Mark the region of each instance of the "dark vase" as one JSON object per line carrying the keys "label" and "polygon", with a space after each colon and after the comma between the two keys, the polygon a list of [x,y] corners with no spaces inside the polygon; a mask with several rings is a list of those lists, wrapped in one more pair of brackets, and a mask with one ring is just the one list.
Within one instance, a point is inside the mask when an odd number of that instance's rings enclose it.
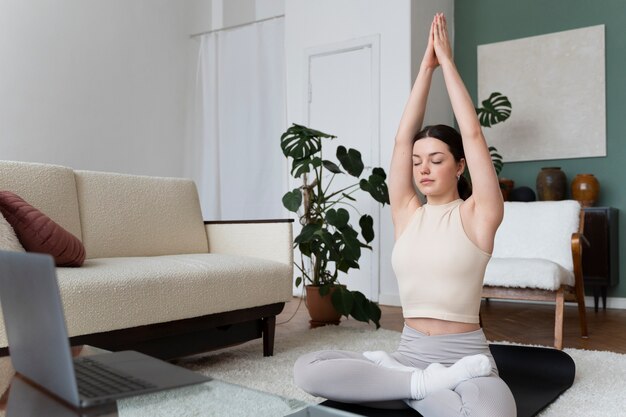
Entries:
{"label": "dark vase", "polygon": [[509,197],[509,201],[525,202],[529,202],[536,201],[536,195],[534,191],[530,187],[524,186],[519,187],[515,188],[510,192]]}
{"label": "dark vase", "polygon": [[571,187],[572,197],[580,202],[583,207],[590,207],[594,205],[598,199],[600,188],[599,182],[593,174],[577,174],[572,182]]}
{"label": "dark vase", "polygon": [[565,199],[566,193],[566,177],[564,172],[558,167],[543,167],[537,177],[536,182],[537,196],[539,201],[556,201]]}

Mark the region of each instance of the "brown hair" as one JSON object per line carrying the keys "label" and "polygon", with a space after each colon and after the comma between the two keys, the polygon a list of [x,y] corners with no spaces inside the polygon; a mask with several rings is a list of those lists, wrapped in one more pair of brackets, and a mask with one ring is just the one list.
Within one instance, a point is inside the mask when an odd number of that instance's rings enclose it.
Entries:
{"label": "brown hair", "polygon": [[[417,133],[413,139],[413,143],[420,139],[426,138],[428,137],[440,140],[447,144],[450,151],[457,163],[466,158],[465,157],[461,134],[457,130],[447,125],[440,124],[438,125],[432,125],[424,127],[421,131]],[[472,193],[472,189],[468,179],[462,174],[457,185],[457,189],[460,197],[465,201]]]}

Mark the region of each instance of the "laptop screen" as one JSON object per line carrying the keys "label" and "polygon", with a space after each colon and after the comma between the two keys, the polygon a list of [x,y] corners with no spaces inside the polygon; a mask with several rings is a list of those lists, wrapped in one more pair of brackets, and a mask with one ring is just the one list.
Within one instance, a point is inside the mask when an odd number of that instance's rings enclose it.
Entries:
{"label": "laptop screen", "polygon": [[55,394],[73,404],[78,404],[79,400],[72,362],[71,352],[61,299],[55,271],[54,259],[49,255],[0,251],[0,298],[11,359],[15,370]]}

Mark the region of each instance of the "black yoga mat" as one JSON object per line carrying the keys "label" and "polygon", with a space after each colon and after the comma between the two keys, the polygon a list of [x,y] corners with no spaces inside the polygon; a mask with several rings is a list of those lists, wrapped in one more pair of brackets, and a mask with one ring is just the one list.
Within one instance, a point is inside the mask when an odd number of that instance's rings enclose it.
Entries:
{"label": "black yoga mat", "polygon": [[[533,417],[555,400],[561,394],[573,385],[575,374],[575,364],[572,358],[564,352],[549,348],[491,344],[490,349],[498,367],[500,376],[511,389],[516,402],[518,417]],[[401,410],[388,410],[378,409],[352,404],[346,404],[328,400],[322,405],[370,417],[416,417],[421,415],[416,411],[411,409]]]}

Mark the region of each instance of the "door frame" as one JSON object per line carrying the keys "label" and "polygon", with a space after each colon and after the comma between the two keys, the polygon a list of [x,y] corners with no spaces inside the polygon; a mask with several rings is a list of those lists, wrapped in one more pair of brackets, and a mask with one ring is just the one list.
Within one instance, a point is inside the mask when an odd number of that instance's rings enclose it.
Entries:
{"label": "door frame", "polygon": [[[370,70],[371,75],[372,109],[370,117],[372,124],[371,135],[373,166],[380,166],[380,156],[381,152],[380,145],[380,33],[341,42],[312,47],[304,49],[304,93],[305,125],[310,126],[310,107],[312,90],[311,83],[311,63],[314,58],[323,56],[334,55],[367,48],[371,48],[371,59]],[[372,256],[370,288],[371,294],[369,298],[375,302],[379,301],[380,286],[381,220],[381,210],[380,205],[376,205],[375,213],[378,220],[374,226],[375,238],[372,248],[376,256]],[[369,166],[365,168],[373,168]]]}

